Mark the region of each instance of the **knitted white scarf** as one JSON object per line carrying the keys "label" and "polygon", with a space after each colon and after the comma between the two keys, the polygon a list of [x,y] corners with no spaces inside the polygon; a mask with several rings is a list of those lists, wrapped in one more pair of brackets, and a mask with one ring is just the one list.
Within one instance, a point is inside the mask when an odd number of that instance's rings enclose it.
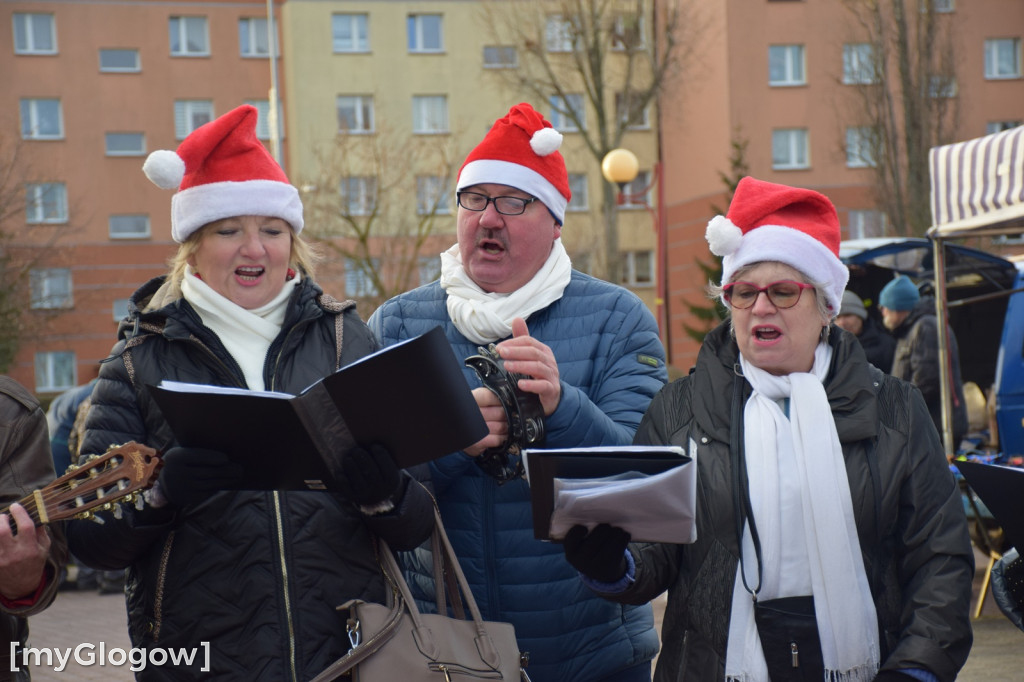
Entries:
{"label": "knitted white scarf", "polygon": [[447,293],[447,311],[457,329],[469,340],[478,344],[490,343],[511,336],[511,321],[517,317],[526,318],[531,314],[546,307],[561,297],[571,278],[571,262],[560,239],[556,239],[548,259],[532,279],[512,293],[486,293],[471,279],[464,269],[458,244],[441,253],[442,267],[440,285]]}
{"label": "knitted white scarf", "polygon": [[191,266],[186,266],[186,273],[181,284],[182,295],[196,310],[205,326],[214,331],[243,371],[247,387],[252,390],[264,390],[263,372],[266,355],[270,345],[280,332],[289,299],[301,279],[298,274],[286,282],[276,297],[263,306],[249,310],[241,307],[215,291],[207,284],[195,276]]}
{"label": "knitted white scarf", "polygon": [[[812,372],[775,376],[753,366],[740,357],[743,374],[755,390],[744,407],[744,441],[751,505],[761,544],[763,576],[759,600],[813,594],[827,680],[838,682],[873,681],[880,663],[876,614],[862,560],[844,459],[823,384],[833,352],[825,342],[816,347]],[[751,596],[744,587],[740,571],[745,571],[750,587],[757,585],[757,563],[748,524],[744,529],[742,552],[744,559],[735,576],[727,650],[726,679],[731,682],[767,682],[769,678],[755,623]],[[787,397],[790,401],[788,420],[779,403]]]}

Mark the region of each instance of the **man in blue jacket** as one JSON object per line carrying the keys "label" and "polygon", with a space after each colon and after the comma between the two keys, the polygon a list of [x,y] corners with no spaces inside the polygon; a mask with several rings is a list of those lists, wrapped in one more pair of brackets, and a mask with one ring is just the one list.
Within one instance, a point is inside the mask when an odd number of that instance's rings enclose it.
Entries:
{"label": "man in blue jacket", "polygon": [[[458,243],[443,253],[440,280],[390,299],[373,314],[368,324],[385,347],[441,325],[460,362],[493,341],[508,371],[530,377],[519,381],[521,391],[537,394],[544,414],[545,448],[628,445],[652,397],[667,380],[664,352],[653,315],[632,292],[573,270],[560,238],[570,192],[564,159],[558,151],[562,136],[528,104],[515,105],[468,156],[458,177]],[[520,477],[501,483],[478,464],[481,452],[505,443],[510,428],[498,399],[468,367],[465,373],[491,433],[478,444],[430,463],[431,474],[444,523],[485,619],[513,623],[521,650],[530,654],[527,671],[534,682],[629,682],[650,680],[650,663],[659,646],[651,606],[621,606],[599,599],[584,586],[558,545],[534,540],[528,483]],[[411,584],[427,602],[433,600],[429,553],[422,549],[406,561]]]}

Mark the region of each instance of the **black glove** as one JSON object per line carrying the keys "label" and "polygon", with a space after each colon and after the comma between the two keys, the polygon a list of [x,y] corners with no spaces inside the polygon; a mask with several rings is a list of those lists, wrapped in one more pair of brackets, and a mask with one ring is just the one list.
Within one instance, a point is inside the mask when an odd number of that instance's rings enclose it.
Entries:
{"label": "black glove", "polygon": [[375,443],[368,450],[358,445],[341,455],[340,464],[342,476],[338,482],[340,493],[360,507],[374,507],[392,501],[394,496],[399,492],[401,476],[398,468],[386,447]]}
{"label": "black glove", "polygon": [[163,465],[158,481],[162,493],[169,503],[178,506],[187,506],[199,503],[218,491],[236,488],[241,481],[244,474],[244,467],[230,460],[223,452],[198,448],[175,447],[168,450],[163,456]]}
{"label": "black glove", "polygon": [[607,524],[599,524],[590,533],[584,525],[575,525],[569,530],[564,539],[563,544],[566,560],[580,572],[596,581],[604,583],[616,583],[628,572],[625,552],[631,537],[629,533],[618,527]]}

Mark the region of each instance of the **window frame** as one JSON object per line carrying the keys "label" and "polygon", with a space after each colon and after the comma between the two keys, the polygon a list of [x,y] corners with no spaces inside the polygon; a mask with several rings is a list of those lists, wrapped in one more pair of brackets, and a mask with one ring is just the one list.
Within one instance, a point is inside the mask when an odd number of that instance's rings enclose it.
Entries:
{"label": "window frame", "polygon": [[[108,216],[108,238],[115,241],[126,240],[130,240],[147,239],[151,238],[151,223],[149,214],[112,214]],[[132,218],[137,219],[141,218],[145,226],[143,231],[129,232],[124,231],[120,232],[115,231],[114,220],[123,218]]]}
{"label": "window frame", "polygon": [[[250,17],[239,17],[238,21],[239,37],[239,56],[244,59],[269,59],[271,55],[271,47],[268,39],[269,25],[266,16],[254,16]],[[273,51],[275,55],[280,55],[279,46],[275,30]],[[256,27],[262,21],[262,41],[258,40],[260,32]],[[245,50],[247,40],[255,49]],[[265,49],[264,53],[259,51],[261,41]],[[243,34],[243,23],[245,27]]]}
{"label": "window frame", "polygon": [[568,179],[571,197],[566,207],[566,212],[586,212],[590,210],[589,203],[589,182],[587,173],[568,173]]}
{"label": "window frame", "polygon": [[[77,359],[74,350],[65,350],[61,351],[44,351],[36,352],[34,356],[35,391],[39,393],[62,392],[77,385]],[[70,378],[66,384],[60,384],[56,382],[57,377],[54,371],[58,369],[70,369]],[[70,365],[69,367],[57,367],[57,360]],[[40,378],[46,379],[41,383]]]}
{"label": "window frame", "polygon": [[[146,155],[146,141],[144,132],[114,131],[109,131],[104,134],[104,146],[105,156],[110,157],[137,157]],[[125,151],[112,151],[110,144],[110,135],[129,136],[137,136],[140,144],[136,149]]]}
{"label": "window frame", "polygon": [[448,215],[452,213],[453,196],[449,189],[450,180],[447,176],[431,175],[416,175],[416,193],[417,215]]}
{"label": "window frame", "polygon": [[[365,13],[351,12],[336,12],[331,15],[332,54],[357,54],[370,52],[369,14]],[[352,44],[352,48],[346,48],[344,43],[340,41],[338,31],[341,27],[340,23],[343,16],[350,19],[348,28],[351,33],[350,41]]]}
{"label": "window frame", "polygon": [[[437,54],[445,52],[443,14],[435,12],[418,12],[407,14],[407,50],[409,54]],[[436,35],[437,47],[425,47],[424,44],[429,36],[426,35],[426,18],[437,18],[437,28]]]}
{"label": "window frame", "polygon": [[[112,316],[113,322],[120,322],[128,316],[130,308],[129,306],[130,302],[130,298],[119,298],[113,300],[111,306]],[[119,310],[124,311],[119,316]]]}
{"label": "window frame", "polygon": [[[360,217],[372,215],[376,209],[377,180],[376,176],[365,176],[351,175],[342,178],[339,187],[339,191],[343,215],[355,217]],[[354,187],[357,191],[353,197],[351,191]]]}
{"label": "window frame", "polygon": [[567,54],[573,52],[576,42],[575,31],[572,20],[559,13],[547,15],[545,22],[545,48],[548,53]]}
{"label": "window frame", "polygon": [[[56,18],[54,13],[38,12],[13,12],[12,17],[12,25],[14,46],[14,55],[58,55],[58,45],[56,27]],[[35,44],[38,32],[33,24],[44,17],[48,19],[49,37],[52,47],[36,47]],[[19,19],[21,23],[22,40],[25,44],[19,47]]]}
{"label": "window frame", "polygon": [[[174,100],[174,107],[175,135],[178,141],[184,140],[189,134],[202,125],[215,119],[216,115],[213,100]],[[193,118],[198,115],[205,115],[208,119],[197,125]]]}
{"label": "window frame", "polygon": [[74,308],[74,290],[71,268],[32,268],[30,272],[30,310],[64,310]]}
{"label": "window frame", "polygon": [[619,195],[621,201],[618,205],[618,210],[629,210],[650,209],[652,205],[651,196],[653,172],[646,170],[639,170],[635,178],[631,181],[623,185]]}
{"label": "window frame", "polygon": [[[769,66],[768,83],[770,87],[794,87],[807,85],[806,68],[806,46],[802,44],[777,44],[769,46],[768,62]],[[782,51],[783,61],[782,67],[785,72],[785,77],[776,81],[773,77],[773,53]]]}
{"label": "window frame", "polygon": [[[518,68],[518,51],[515,46],[495,45],[484,45],[482,49],[482,66],[486,69],[513,69]],[[497,51],[502,55],[507,55],[511,50],[512,61],[487,61],[488,50]]]}
{"label": "window frame", "polygon": [[[68,222],[68,214],[67,191],[65,183],[61,182],[26,183],[26,223],[30,225],[57,224],[63,224]],[[47,218],[45,209],[48,203],[53,204],[56,209],[57,216]],[[51,199],[45,195],[49,192],[57,192],[57,196]],[[40,215],[32,215],[36,212]]]}
{"label": "window frame", "polygon": [[[639,52],[647,49],[646,26],[646,17],[642,14],[621,12],[614,14],[610,39],[610,49],[614,52]],[[635,29],[631,29],[638,39],[635,45],[627,45],[623,38],[633,37],[627,34],[627,30],[624,25],[627,18],[635,21]]]}
{"label": "window frame", "polygon": [[[448,134],[450,130],[447,95],[414,95],[412,99],[413,121],[412,130],[413,134],[422,135],[429,135]],[[425,110],[432,103],[440,103],[442,111],[440,113],[443,120],[443,126],[436,128],[425,124],[431,123],[432,112]]]}
{"label": "window frame", "polygon": [[[20,98],[19,103],[19,108],[21,119],[21,129],[22,139],[38,141],[59,140],[64,139],[64,133],[62,103],[59,98],[49,97],[39,97],[35,98]],[[54,119],[56,123],[56,130],[52,132],[41,132],[38,127],[40,120],[44,121],[50,118]],[[39,110],[43,103],[52,104],[56,110],[52,112],[46,112],[41,116]]]}
{"label": "window frame", "polygon": [[[554,128],[561,133],[579,132],[587,129],[586,108],[583,93],[567,93],[563,96],[553,95],[549,96],[549,105],[550,111],[549,120]],[[564,107],[566,111],[573,111],[579,120],[579,127],[568,113],[563,113],[560,109],[560,102]]]}
{"label": "window frame", "polygon": [[[98,48],[99,69],[100,73],[138,73],[142,71],[141,62],[141,56],[138,49],[130,48]],[[134,55],[135,67],[104,67],[103,60],[104,53],[126,53]]]}
{"label": "window frame", "polygon": [[[655,251],[651,249],[635,249],[637,250],[620,251],[621,274],[620,279],[623,286],[635,288],[645,288],[654,286],[656,278],[656,264]],[[637,274],[637,262],[640,255],[646,257],[649,279],[638,279]]]}
{"label": "window frame", "polygon": [[877,167],[877,160],[874,156],[874,144],[872,130],[870,126],[848,126],[846,130],[845,141],[846,167],[852,169]]}
{"label": "window frame", "polygon": [[[1021,40],[1018,36],[1009,38],[987,38],[984,42],[984,80],[1016,80],[1022,78]],[[1006,55],[1000,53],[999,46],[1008,46],[1012,51],[1012,72],[1006,73],[999,71],[1003,65],[1003,59]]]}
{"label": "window frame", "polygon": [[[336,96],[335,108],[336,110],[338,134],[363,135],[373,134],[376,132],[375,125],[375,104],[373,95],[345,94]],[[342,120],[342,100],[351,100],[355,121],[355,128],[343,128],[341,124]],[[368,111],[369,121],[362,120],[366,117]]]}
{"label": "window frame", "polygon": [[848,85],[868,85],[878,83],[875,65],[875,51],[871,42],[863,43],[844,43],[843,48],[843,72],[842,83]]}
{"label": "window frame", "polygon": [[[810,144],[808,128],[778,128],[772,130],[772,170],[806,170],[811,168],[810,155]],[[781,163],[777,161],[777,136],[785,135],[788,139],[786,143],[789,160]],[[803,160],[799,158],[801,150],[802,146]]]}
{"label": "window frame", "polygon": [[[854,239],[874,237],[884,237],[886,233],[886,227],[887,221],[884,213],[876,209],[850,209],[847,214],[847,230],[849,239]],[[877,234],[874,233],[877,225]]]}
{"label": "window frame", "polygon": [[[641,120],[626,126],[627,130],[649,130],[651,126],[650,121],[650,104],[643,106]],[[615,107],[616,115],[620,123],[625,124],[626,116],[622,110],[625,105],[627,100],[627,95],[631,95],[635,97],[637,93],[629,93],[617,92],[615,95]]]}
{"label": "window frame", "polygon": [[[344,265],[345,296],[349,298],[363,298],[377,296],[379,292],[366,271],[350,258],[345,258]],[[369,258],[371,266],[375,269],[379,269],[379,258]]]}
{"label": "window frame", "polygon": [[[202,58],[210,56],[209,18],[204,15],[171,15],[169,19],[169,40],[170,56],[174,58]],[[194,51],[189,46],[190,31],[189,27],[189,20],[202,21],[202,47]],[[177,50],[175,50],[176,41],[179,45]]]}

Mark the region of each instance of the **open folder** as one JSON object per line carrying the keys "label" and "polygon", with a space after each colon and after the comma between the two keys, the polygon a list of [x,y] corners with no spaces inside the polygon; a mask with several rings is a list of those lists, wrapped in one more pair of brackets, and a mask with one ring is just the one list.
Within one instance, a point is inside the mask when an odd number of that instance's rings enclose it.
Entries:
{"label": "open folder", "polygon": [[333,489],[338,455],[354,445],[384,444],[400,468],[422,463],[468,447],[486,436],[488,430],[458,361],[439,326],[429,332],[388,347],[345,366],[296,395],[173,382],[148,387],[181,446],[220,450],[244,465],[248,478],[238,486],[245,489],[313,490]]}
{"label": "open folder", "polygon": [[1002,528],[1006,537],[1019,552],[1024,552],[1024,468],[1010,467],[958,460],[954,462],[970,486],[974,490]]}
{"label": "open folder", "polygon": [[592,528],[601,523],[609,523],[630,532],[632,541],[689,543],[696,540],[695,508],[696,494],[696,463],[678,446],[621,446],[571,449],[528,449],[523,452],[530,486],[535,537],[542,540],[561,541],[572,526],[579,524]]}

